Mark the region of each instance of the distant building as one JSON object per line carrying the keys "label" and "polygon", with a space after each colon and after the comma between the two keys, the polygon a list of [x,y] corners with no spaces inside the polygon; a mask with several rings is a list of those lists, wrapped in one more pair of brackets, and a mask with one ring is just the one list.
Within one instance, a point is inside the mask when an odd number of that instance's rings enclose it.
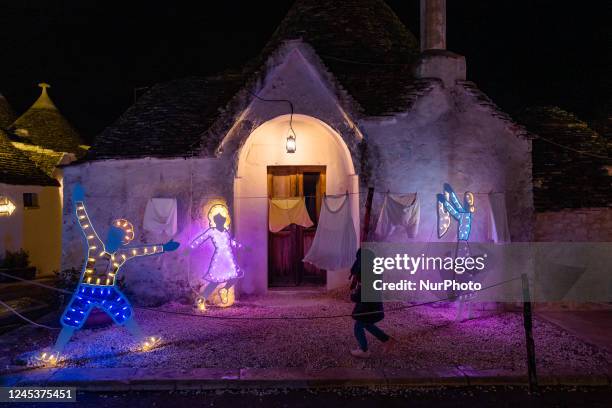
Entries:
{"label": "distant building", "polygon": [[61,208],[60,185],[59,181],[51,177],[41,169],[22,152],[13,146],[4,129],[0,131],[0,257],[4,257],[5,251],[15,252],[23,249],[29,253],[30,261],[37,269],[41,275],[49,274],[54,270],[59,270],[61,250]]}
{"label": "distant building", "polygon": [[39,85],[42,89],[40,97],[26,112],[17,119],[5,98],[0,97],[0,207],[3,201],[10,202],[14,209],[11,214],[0,215],[0,257],[4,256],[5,251],[16,251],[23,249],[29,253],[31,263],[36,266],[40,275],[46,275],[60,269],[61,250],[62,182],[62,174],[58,166],[69,163],[84,155],[86,148],[77,132],[61,114],[50,98],[47,92],[49,85],[44,83]]}
{"label": "distant building", "polygon": [[59,176],[57,169],[57,165],[69,163],[84,155],[87,148],[78,133],[63,116],[50,98],[47,89],[51,86],[41,82],[41,95],[30,108],[11,124],[8,128],[11,133],[14,146],[20,149],[32,160],[49,175],[55,177]]}

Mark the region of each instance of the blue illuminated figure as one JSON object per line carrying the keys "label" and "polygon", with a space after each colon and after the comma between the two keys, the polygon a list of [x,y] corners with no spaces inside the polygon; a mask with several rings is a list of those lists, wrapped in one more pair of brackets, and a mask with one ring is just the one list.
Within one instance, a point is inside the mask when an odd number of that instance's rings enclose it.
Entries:
{"label": "blue illuminated figure", "polygon": [[468,241],[470,235],[472,222],[472,215],[475,210],[474,203],[474,195],[470,192],[465,192],[463,204],[459,201],[456,194],[450,185],[446,183],[444,185],[444,194],[437,194],[438,220],[438,237],[441,238],[445,235],[450,225],[450,215],[458,222],[458,241]]}
{"label": "blue illuminated figure", "polygon": [[116,286],[116,276],[121,268],[129,259],[140,256],[156,255],[164,252],[173,251],[180,247],[178,242],[170,241],[162,245],[127,246],[134,237],[133,225],[124,219],[114,220],[109,230],[106,240],[102,241],[96,232],[87,213],[84,201],[84,190],[78,183],[74,188],[72,197],[76,216],[87,245],[86,262],[77,288],[61,319],[62,330],[51,352],[45,352],[38,356],[38,360],[48,363],[56,363],[60,354],[74,332],[82,327],[94,307],[101,309],[111,317],[116,324],[125,326],[136,338],[143,341],[143,350],[149,349],[159,342],[159,337],[151,337],[145,338],[142,334],[138,325],[133,318],[132,308],[125,296]]}
{"label": "blue illuminated figure", "polygon": [[[456,194],[450,185],[445,183],[443,187],[444,192],[437,195],[438,225],[438,237],[441,238],[446,234],[450,225],[451,217],[457,221],[458,225],[457,245],[455,249],[455,258],[461,257],[465,258],[470,256],[470,248],[468,242],[472,226],[472,216],[475,210],[474,203],[474,195],[470,192],[465,192],[463,203],[460,202]],[[476,296],[473,292],[464,291],[456,293],[459,303],[457,310],[456,320],[459,320],[462,316],[464,305],[467,301],[467,317],[471,317],[472,304],[471,300]],[[469,272],[465,275],[461,273],[456,272],[454,278],[460,281],[468,281],[474,279],[475,273]]]}

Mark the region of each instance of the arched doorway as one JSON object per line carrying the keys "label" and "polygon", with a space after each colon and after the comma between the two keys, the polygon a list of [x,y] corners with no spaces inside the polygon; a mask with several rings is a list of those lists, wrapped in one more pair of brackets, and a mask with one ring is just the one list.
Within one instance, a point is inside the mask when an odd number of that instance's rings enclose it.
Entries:
{"label": "arched doorway", "polygon": [[[265,293],[270,285],[269,275],[268,242],[269,238],[268,217],[268,210],[270,191],[270,175],[285,173],[290,174],[294,168],[296,174],[319,174],[319,178],[313,176],[319,183],[323,183],[322,190],[329,194],[341,194],[348,191],[356,232],[359,230],[359,207],[358,180],[349,149],[339,134],[321,120],[306,115],[294,114],[292,118],[292,126],[297,137],[296,141],[297,147],[295,153],[287,153],[286,144],[289,128],[290,115],[279,116],[264,123],[252,132],[239,152],[236,177],[234,181],[234,209],[235,231],[237,240],[249,249],[242,260],[245,276],[242,283],[242,290],[247,293]],[[346,282],[346,274],[336,271],[326,271],[325,282],[328,289],[337,287]],[[293,190],[302,192],[308,186],[304,185]],[[294,258],[291,262],[301,262],[301,259]]]}

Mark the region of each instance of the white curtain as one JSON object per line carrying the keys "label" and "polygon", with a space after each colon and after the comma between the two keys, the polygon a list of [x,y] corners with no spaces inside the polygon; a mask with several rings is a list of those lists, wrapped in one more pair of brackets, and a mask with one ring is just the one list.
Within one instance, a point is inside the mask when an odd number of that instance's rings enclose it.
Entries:
{"label": "white curtain", "polygon": [[404,195],[389,194],[386,196],[380,213],[375,232],[376,238],[383,241],[390,237],[395,232],[397,228],[402,228],[405,232],[407,238],[414,238],[418,232],[420,217],[420,207],[417,195],[416,193]]}
{"label": "white curtain", "polygon": [[165,234],[169,236],[174,236],[177,231],[177,200],[174,198],[151,198],[146,205],[143,223],[144,230],[157,234]]}
{"label": "white curtain", "polygon": [[489,233],[489,239],[496,243],[503,243],[511,241],[507,217],[505,198],[505,193],[490,193],[488,197],[491,210],[490,214]]}
{"label": "white curtain", "polygon": [[305,204],[304,197],[296,197],[292,198],[273,198],[269,200],[269,230],[272,232],[276,232],[280,231],[290,224],[294,224],[306,227],[314,225],[309,215]]}
{"label": "white curtain", "polygon": [[316,233],[312,245],[304,258],[304,262],[310,263],[321,269],[330,270],[337,270],[347,268],[351,266],[355,259],[357,247],[357,237],[353,220],[349,198],[348,194],[341,196],[328,196],[324,197]]}

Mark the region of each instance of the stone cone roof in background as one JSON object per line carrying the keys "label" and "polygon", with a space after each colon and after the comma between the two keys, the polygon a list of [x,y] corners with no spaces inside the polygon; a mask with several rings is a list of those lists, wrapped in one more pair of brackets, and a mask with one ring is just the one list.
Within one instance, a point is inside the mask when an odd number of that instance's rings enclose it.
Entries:
{"label": "stone cone roof in background", "polygon": [[78,133],[72,126],[62,115],[50,98],[47,92],[48,84],[38,84],[42,89],[41,95],[33,105],[11,125],[10,129],[17,136],[21,142],[38,146],[60,152],[74,153],[79,156],[85,153],[82,147],[84,143]]}
{"label": "stone cone roof in background", "polygon": [[13,110],[4,96],[0,93],[0,128],[6,129],[16,120],[16,116]]}
{"label": "stone cone roof in background", "polygon": [[312,46],[317,54],[341,85],[361,105],[366,115],[377,116],[404,111],[411,103],[405,98],[414,80],[413,66],[419,53],[418,41],[383,0],[297,0],[291,8],[264,49],[263,54],[265,56],[277,49],[283,41],[300,39]]}
{"label": "stone cone roof in background", "polygon": [[[533,163],[534,203],[537,211],[556,210],[564,208],[603,207],[612,206],[612,178],[603,167],[608,161],[593,156],[580,154],[570,149],[606,157],[608,152],[606,139],[573,114],[556,107],[547,106],[529,108],[517,115],[517,120],[536,136],[533,142]],[[550,143],[537,138],[537,136],[548,139]],[[553,143],[569,147],[569,149],[558,146]]]}
{"label": "stone cone roof in background", "polygon": [[49,176],[24,154],[11,143],[6,132],[0,129],[0,184],[23,185],[60,186],[59,182],[53,178]]}
{"label": "stone cone roof in background", "polygon": [[215,132],[206,132],[227,109],[235,95],[245,87],[251,88],[262,75],[265,62],[286,41],[301,39],[312,47],[339,84],[357,103],[365,115],[379,116],[407,110],[425,86],[413,78],[412,66],[418,54],[418,42],[383,0],[297,0],[260,54],[239,70],[226,72],[206,78],[195,77],[175,80],[153,86],[113,124],[105,129],[96,139],[84,160],[114,159],[148,157],[187,157],[205,151],[210,155],[221,140],[210,140],[211,135],[220,136]]}
{"label": "stone cone roof in background", "polygon": [[33,146],[27,145],[13,145],[17,148],[24,154],[38,167],[45,172],[49,177],[56,177],[56,169],[64,157],[65,153],[44,149],[39,149]]}

